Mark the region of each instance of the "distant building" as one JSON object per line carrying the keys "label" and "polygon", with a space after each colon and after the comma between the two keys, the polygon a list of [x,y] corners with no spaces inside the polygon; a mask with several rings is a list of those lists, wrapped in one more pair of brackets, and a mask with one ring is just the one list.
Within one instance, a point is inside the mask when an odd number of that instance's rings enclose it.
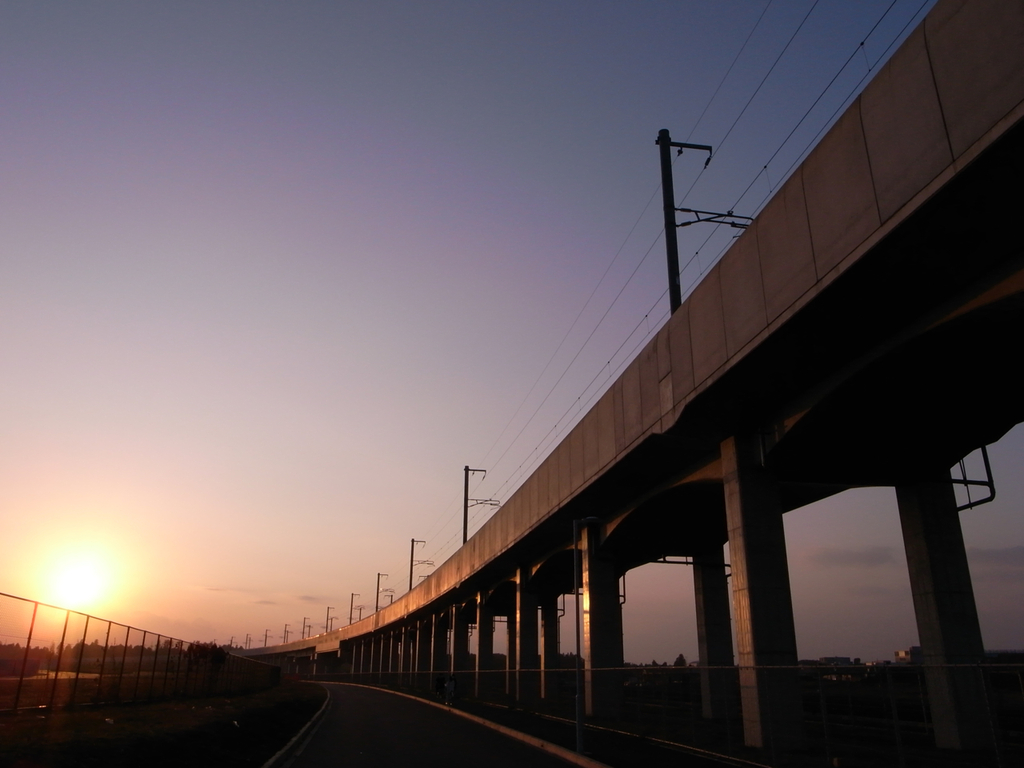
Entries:
{"label": "distant building", "polygon": [[[985,650],[983,661],[993,663],[1015,664],[1024,663],[1024,650],[998,650]],[[911,646],[909,649],[895,651],[895,658],[897,664],[923,664],[923,654],[920,646]]]}
{"label": "distant building", "polygon": [[923,664],[923,654],[920,646],[913,646],[904,650],[897,650],[895,653],[895,661],[899,664]]}
{"label": "distant building", "polygon": [[1007,650],[989,650],[985,651],[985,655],[986,661],[1007,664],[1017,664],[1024,663],[1024,650]]}
{"label": "distant building", "polygon": [[820,657],[818,661],[821,665],[844,666],[860,665],[861,661],[859,657],[855,658],[834,656],[832,657]]}

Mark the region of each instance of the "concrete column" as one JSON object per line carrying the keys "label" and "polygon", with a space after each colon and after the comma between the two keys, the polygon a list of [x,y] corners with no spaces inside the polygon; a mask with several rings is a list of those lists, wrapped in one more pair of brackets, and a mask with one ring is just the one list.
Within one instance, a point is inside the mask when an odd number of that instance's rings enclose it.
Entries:
{"label": "concrete column", "polygon": [[505,693],[510,697],[515,697],[515,678],[516,664],[518,657],[517,645],[518,635],[516,617],[516,613],[513,609],[506,618],[507,642],[506,674],[505,678]]}
{"label": "concrete column", "polygon": [[434,680],[439,674],[447,673],[449,668],[447,640],[447,614],[435,614],[432,621],[431,656],[431,686]]}
{"label": "concrete column", "polygon": [[452,636],[451,673],[468,671],[470,667],[469,658],[469,622],[461,605],[456,605],[451,608],[452,616],[452,625],[453,629]]}
{"label": "concrete column", "polygon": [[416,637],[416,658],[415,667],[417,682],[417,687],[429,689],[432,683],[431,676],[431,629],[432,623],[430,619],[422,619],[417,622]]}
{"label": "concrete column", "polygon": [[955,496],[948,471],[942,470],[921,482],[897,486],[896,490],[931,712],[937,746],[954,749],[973,749],[991,747],[991,731],[988,722],[984,685],[980,670],[970,667],[950,668],[944,665],[975,665],[983,659],[984,649]]}
{"label": "concrete column", "polygon": [[529,589],[528,581],[529,573],[527,568],[519,568],[517,575],[516,602],[517,626],[516,659],[516,699],[523,704],[534,704],[540,692],[538,634],[538,609],[537,598]]}
{"label": "concrete column", "polygon": [[377,670],[376,666],[379,662],[377,652],[377,646],[378,638],[372,634],[368,641],[369,647],[368,669],[367,670],[370,675],[370,680],[375,682]]}
{"label": "concrete column", "polygon": [[402,650],[401,663],[402,679],[401,684],[413,687],[415,678],[413,673],[415,661],[415,628],[409,624],[402,627]]}
{"label": "concrete column", "polygon": [[586,715],[614,718],[620,714],[622,691],[620,677],[618,670],[623,666],[623,643],[619,580],[612,563],[598,556],[598,532],[596,527],[586,526],[581,530],[582,566],[582,651],[584,665]]}
{"label": "concrete column", "polygon": [[370,652],[370,658],[371,666],[370,670],[371,676],[371,681],[375,684],[380,682],[381,667],[382,659],[382,636],[378,634],[374,634],[370,640],[371,647]]}
{"label": "concrete column", "polygon": [[740,675],[740,688],[745,744],[783,751],[799,748],[803,742],[802,716],[796,643],[781,504],[775,478],[761,466],[759,437],[755,435],[731,437],[722,443],[721,449]]}
{"label": "concrete column", "polygon": [[494,627],[493,612],[487,604],[483,593],[479,593],[477,597],[477,646],[475,684],[474,688],[476,697],[480,697],[493,687],[493,647]]}
{"label": "concrete column", "polygon": [[401,679],[402,675],[406,669],[402,665],[403,659],[406,658],[406,628],[402,627],[398,627],[393,633],[394,639],[391,652],[393,660],[391,668],[392,673],[391,677],[401,685]]}
{"label": "concrete column", "polygon": [[737,683],[734,662],[731,621],[729,607],[729,590],[722,548],[718,546],[693,554],[693,571],[702,701],[702,714],[705,719],[729,717]]}
{"label": "concrete column", "polygon": [[397,631],[393,629],[387,632],[386,661],[386,670],[389,676],[387,681],[391,682],[391,678],[393,673],[397,672],[397,668],[398,644],[396,635]]}
{"label": "concrete column", "polygon": [[540,661],[541,673],[540,692],[541,698],[556,698],[558,689],[557,682],[557,674],[552,671],[559,669],[560,661],[557,595],[544,597],[540,602],[541,630]]}

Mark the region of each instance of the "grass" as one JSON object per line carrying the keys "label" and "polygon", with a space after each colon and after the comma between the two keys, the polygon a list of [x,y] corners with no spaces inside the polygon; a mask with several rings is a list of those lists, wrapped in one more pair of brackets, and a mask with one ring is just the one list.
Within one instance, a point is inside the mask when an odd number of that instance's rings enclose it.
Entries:
{"label": "grass", "polygon": [[109,768],[187,766],[229,768],[237,766],[260,766],[286,744],[321,706],[326,694],[321,686],[311,683],[284,681],[280,686],[255,694],[119,706],[104,706],[52,712],[33,710],[0,716],[0,768]]}

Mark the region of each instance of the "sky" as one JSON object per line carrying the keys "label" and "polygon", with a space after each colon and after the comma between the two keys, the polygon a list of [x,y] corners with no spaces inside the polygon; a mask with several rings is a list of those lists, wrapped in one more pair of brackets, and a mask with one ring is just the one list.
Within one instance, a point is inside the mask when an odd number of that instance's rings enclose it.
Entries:
{"label": "sky", "polygon": [[[673,167],[679,205],[754,215],[822,132],[933,3],[907,0],[561,2],[1,2],[0,10],[0,448],[0,591],[82,610],[186,640],[280,639],[286,623],[294,634],[307,617],[320,631],[330,605],[345,623],[350,600],[372,612],[377,572],[398,595],[407,588],[410,539],[424,540],[415,557],[439,564],[459,545],[463,465],[488,469],[474,478],[472,497],[505,500],[668,317],[656,133],[716,147],[713,161],[689,151]],[[867,488],[786,515],[800,656],[884,657],[917,642],[893,491]],[[1018,428],[992,449],[999,499],[963,516],[987,647],[1024,647],[1024,527],[1018,471],[1024,435]],[[696,658],[691,575],[686,567],[651,564],[626,576],[625,645],[629,661]],[[691,289],[731,242],[732,229],[680,229],[683,288]],[[473,531],[495,508],[474,507]]]}

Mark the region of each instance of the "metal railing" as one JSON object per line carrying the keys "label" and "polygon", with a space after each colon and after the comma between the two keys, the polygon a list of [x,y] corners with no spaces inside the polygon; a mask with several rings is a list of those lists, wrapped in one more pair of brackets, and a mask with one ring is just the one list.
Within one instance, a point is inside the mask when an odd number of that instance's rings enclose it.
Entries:
{"label": "metal railing", "polygon": [[[614,730],[767,765],[826,766],[877,765],[930,768],[1004,768],[1024,764],[1024,664],[985,663],[933,668],[908,664],[874,665],[809,665],[771,668],[634,666],[591,671],[591,684],[600,687],[605,698],[604,714],[587,718],[588,728]],[[501,670],[476,673],[471,670],[456,672],[458,699],[468,702],[508,705],[569,722],[574,719],[575,677],[573,669],[521,670]],[[771,717],[764,723],[763,746],[757,750],[747,746],[740,703],[740,673],[786,676],[794,681],[802,719],[797,725],[799,747],[780,749],[775,743],[794,734],[774,734]],[[938,670],[970,679],[982,695],[978,702],[985,731],[983,746],[962,750],[938,749],[929,701],[927,676]],[[315,676],[295,661],[290,671],[308,678],[354,682],[401,690],[426,697],[439,695],[437,672],[379,671],[353,672],[350,663],[331,669],[319,661]],[[708,701],[706,681],[709,675],[718,675],[719,701]],[[761,693],[770,697],[774,686],[764,685]]]}
{"label": "metal railing", "polygon": [[280,681],[279,667],[236,656],[211,643],[189,642],[27,599],[0,593],[0,711],[47,707],[66,707],[84,704],[124,703],[174,698],[248,693],[272,687]]}

